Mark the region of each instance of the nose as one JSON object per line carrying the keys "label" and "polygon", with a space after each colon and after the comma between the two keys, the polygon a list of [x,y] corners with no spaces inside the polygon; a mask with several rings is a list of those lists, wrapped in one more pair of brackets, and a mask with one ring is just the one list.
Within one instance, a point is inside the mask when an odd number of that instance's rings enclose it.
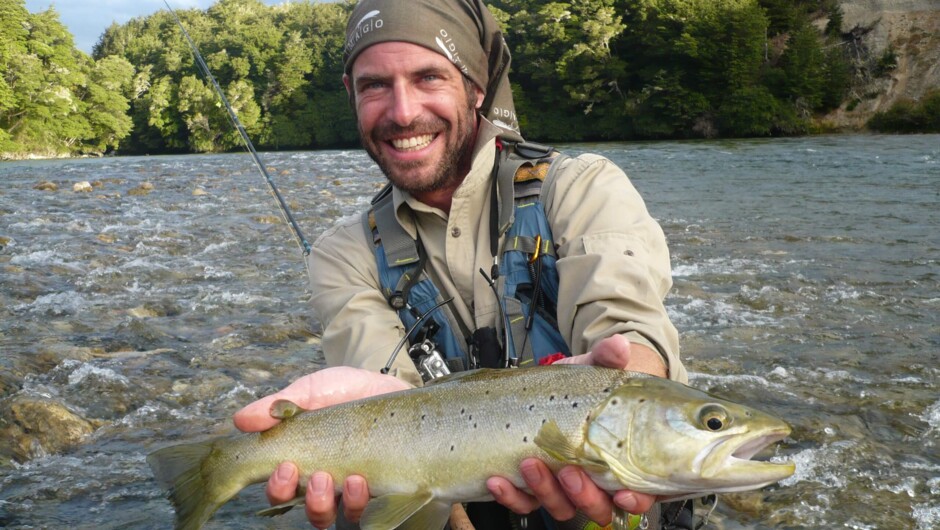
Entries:
{"label": "nose", "polygon": [[389,115],[390,119],[400,126],[405,127],[410,125],[420,113],[421,105],[419,96],[412,86],[407,83],[396,83],[392,91],[392,99],[389,110]]}

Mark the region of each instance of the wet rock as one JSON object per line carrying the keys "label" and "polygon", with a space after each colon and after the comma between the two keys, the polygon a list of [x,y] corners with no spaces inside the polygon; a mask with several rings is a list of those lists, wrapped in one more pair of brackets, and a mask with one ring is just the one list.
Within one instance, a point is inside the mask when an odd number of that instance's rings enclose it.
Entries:
{"label": "wet rock", "polygon": [[80,193],[84,193],[93,191],[93,186],[87,181],[83,181],[73,184],[73,192]]}
{"label": "wet rock", "polygon": [[41,181],[34,185],[32,189],[43,191],[53,191],[53,192],[58,190],[58,186],[56,183],[49,181]]}
{"label": "wet rock", "polygon": [[117,239],[116,235],[110,234],[101,233],[96,236],[97,239],[103,243],[109,244],[114,243]]}
{"label": "wet rock", "polygon": [[7,237],[1,236],[0,237],[0,251],[1,251],[11,243],[12,239]]}
{"label": "wet rock", "polygon": [[760,515],[768,510],[764,498],[764,494],[759,491],[750,491],[746,492],[742,492],[722,494],[719,499],[726,505],[739,512],[754,516]]}
{"label": "wet rock", "polygon": [[148,194],[155,189],[152,183],[148,182],[145,182],[132,189],[127,192],[128,195],[135,196],[143,196]]}
{"label": "wet rock", "polygon": [[180,405],[189,406],[198,403],[214,402],[230,392],[236,385],[236,381],[232,378],[223,374],[207,372],[191,379],[175,380],[172,386],[172,391],[179,396]]}
{"label": "wet rock", "polygon": [[254,216],[253,220],[261,224],[277,224],[282,220],[278,217],[273,215],[260,215],[258,216]]}
{"label": "wet rock", "polygon": [[193,196],[203,196],[208,195],[208,192],[201,188],[195,188],[192,193]]}
{"label": "wet rock", "polygon": [[33,396],[17,396],[3,412],[5,426],[2,433],[4,438],[11,442],[10,449],[12,458],[21,462],[43,455],[61,452],[79,443],[100,426],[100,422],[87,420],[69,409],[63,404],[48,398]]}

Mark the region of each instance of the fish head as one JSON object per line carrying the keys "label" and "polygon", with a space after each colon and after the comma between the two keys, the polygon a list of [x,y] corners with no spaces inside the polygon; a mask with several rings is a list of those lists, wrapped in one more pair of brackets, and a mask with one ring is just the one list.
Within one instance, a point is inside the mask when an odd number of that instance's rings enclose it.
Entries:
{"label": "fish head", "polygon": [[585,452],[589,458],[604,461],[616,479],[629,489],[662,495],[680,496],[697,492],[716,493],[755,489],[790,476],[795,470],[794,464],[751,460],[762,449],[790,434],[790,426],[775,417],[746,406],[727,401],[678,383],[658,378],[640,378],[620,386],[594,411],[586,427]]}

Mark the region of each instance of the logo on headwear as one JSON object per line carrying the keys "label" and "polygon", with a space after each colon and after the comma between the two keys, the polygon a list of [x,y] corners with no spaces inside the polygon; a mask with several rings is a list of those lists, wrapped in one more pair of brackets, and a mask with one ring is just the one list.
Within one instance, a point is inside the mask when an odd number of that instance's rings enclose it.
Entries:
{"label": "logo on headwear", "polygon": [[439,32],[439,35],[434,38],[437,44],[452,63],[465,75],[469,75],[468,67],[464,64],[457,49],[456,43],[446,30],[442,28]]}
{"label": "logo on headwear", "polygon": [[374,30],[382,28],[384,24],[384,20],[380,18],[375,18],[380,15],[380,10],[374,10],[365,14],[359,21],[356,26],[347,39],[346,44],[346,52],[350,52],[364,35]]}

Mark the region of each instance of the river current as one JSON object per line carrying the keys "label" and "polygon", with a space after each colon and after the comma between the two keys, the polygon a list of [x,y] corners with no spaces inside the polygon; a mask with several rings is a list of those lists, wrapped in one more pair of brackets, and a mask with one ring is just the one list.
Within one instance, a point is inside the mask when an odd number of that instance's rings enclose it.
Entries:
{"label": "river current", "polygon": [[[793,425],[793,433],[765,457],[796,461],[796,475],[758,492],[723,496],[710,520],[715,528],[940,529],[940,136],[856,136],[763,140],[562,145],[565,152],[598,152],[625,168],[669,238],[675,284],[666,305],[678,329],[692,385],[778,415]],[[171,442],[231,431],[231,415],[242,406],[323,365],[317,337],[318,324],[310,312],[303,257],[248,154],[227,154],[10,162],[0,163],[0,431],[13,434],[0,438],[0,525],[7,528],[170,529],[174,513],[145,465],[146,454]],[[262,158],[310,240],[339,218],[361,211],[385,179],[362,151],[263,153]],[[50,449],[35,432],[23,432],[18,403],[52,403],[91,426],[79,443]],[[304,528],[302,512],[264,520],[253,513],[267,504],[258,485],[223,507],[206,528]],[[91,192],[73,192],[75,182],[92,182]],[[43,180],[57,185],[56,192],[36,188]]]}

